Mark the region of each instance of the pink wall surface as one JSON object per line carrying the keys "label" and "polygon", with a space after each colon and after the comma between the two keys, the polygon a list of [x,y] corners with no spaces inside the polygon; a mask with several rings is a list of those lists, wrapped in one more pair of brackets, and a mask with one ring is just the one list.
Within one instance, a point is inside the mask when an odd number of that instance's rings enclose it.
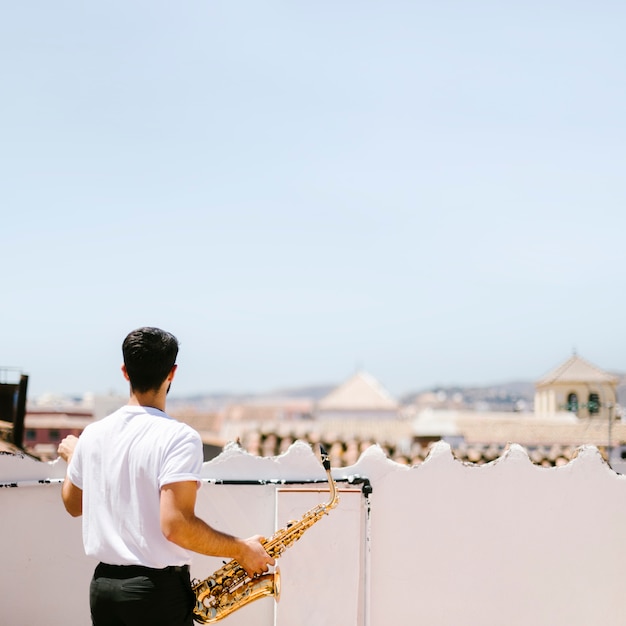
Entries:
{"label": "pink wall surface", "polygon": [[[436,444],[423,464],[411,468],[390,461],[376,445],[364,452],[354,466],[332,470],[339,489],[340,504],[305,533],[279,560],[283,585],[280,603],[265,597],[226,617],[223,624],[237,626],[251,623],[284,626],[383,626],[411,624],[506,626],[587,626],[598,623],[608,626],[624,626],[622,581],[626,551],[626,478],[613,472],[593,447],[581,448],[577,457],[562,468],[542,468],[532,464],[524,448],[514,445],[501,457],[488,465],[474,466],[455,460],[447,444]],[[0,454],[0,573],[0,623],[15,626],[83,626],[89,623],[88,584],[95,564],[82,553],[81,520],[68,517],[60,501],[60,485],[66,469],[63,462],[40,463],[27,458]],[[198,495],[198,513],[212,525],[243,536],[259,533],[268,536],[328,497],[325,474],[313,449],[298,441],[283,455],[272,458],[255,457],[232,445],[203,468],[203,484]],[[195,555],[191,575],[204,579],[222,564],[221,559]]]}

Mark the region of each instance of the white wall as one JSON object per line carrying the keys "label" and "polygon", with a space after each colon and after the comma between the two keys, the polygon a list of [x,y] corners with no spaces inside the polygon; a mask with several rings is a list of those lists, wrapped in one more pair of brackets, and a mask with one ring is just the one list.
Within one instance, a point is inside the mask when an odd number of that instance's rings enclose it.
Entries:
{"label": "white wall", "polygon": [[[279,560],[284,585],[280,604],[264,598],[226,618],[225,624],[383,626],[420,623],[453,626],[464,623],[485,626],[624,625],[623,574],[626,558],[626,477],[615,474],[603,461],[595,448],[582,448],[577,458],[562,468],[542,468],[532,465],[524,449],[514,445],[502,458],[486,466],[469,466],[454,459],[447,444],[437,444],[424,464],[410,469],[388,460],[378,447],[368,449],[353,467],[332,470],[340,490],[340,505],[311,529]],[[0,489],[0,624],[18,625],[83,626],[88,623],[87,589],[94,564],[81,553],[80,521],[65,515],[60,499],[60,482],[66,468],[63,462],[46,463],[0,454],[0,484],[18,485]],[[274,459],[254,457],[233,447],[203,467],[206,481],[199,493],[198,511],[210,524],[241,535],[260,533],[269,536],[290,518],[299,519],[306,510],[329,497],[324,485],[286,484],[282,482],[324,480],[325,474],[313,452],[305,443],[296,443],[283,455]],[[220,566],[221,560],[197,556],[192,565],[192,575],[203,578]],[[347,479],[357,474],[369,478],[374,492],[367,498]],[[245,485],[220,484],[232,480],[261,480],[265,484]]]}

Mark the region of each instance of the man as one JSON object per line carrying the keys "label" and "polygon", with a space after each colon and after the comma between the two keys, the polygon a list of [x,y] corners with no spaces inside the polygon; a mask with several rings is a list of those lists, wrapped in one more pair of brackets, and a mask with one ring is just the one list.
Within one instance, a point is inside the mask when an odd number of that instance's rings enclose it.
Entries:
{"label": "man", "polygon": [[68,462],[67,474],[62,487],[62,497],[66,510],[74,517],[83,515],[83,540],[86,553],[99,560],[90,585],[90,603],[93,626],[191,626],[195,598],[190,586],[189,567],[191,552],[237,559],[250,576],[266,572],[274,562],[263,547],[260,536],[241,539],[214,529],[195,515],[195,503],[203,457],[200,437],[192,428],[171,418],[165,413],[166,397],[177,369],[178,341],[173,335],[157,328],[144,327],[131,332],[123,342],[123,374],[130,384],[130,399],[127,405],[105,418],[88,426],[79,439],[70,435],[61,442],[57,453]]}

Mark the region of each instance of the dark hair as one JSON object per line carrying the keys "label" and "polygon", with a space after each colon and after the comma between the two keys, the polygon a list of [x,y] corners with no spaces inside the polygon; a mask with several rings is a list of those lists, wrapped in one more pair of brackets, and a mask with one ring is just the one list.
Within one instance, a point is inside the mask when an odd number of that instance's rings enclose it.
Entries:
{"label": "dark hair", "polygon": [[158,389],[169,374],[175,363],[179,347],[178,341],[174,335],[158,328],[150,327],[143,327],[130,332],[123,342],[122,349],[125,365],[132,389],[139,392],[145,392]]}

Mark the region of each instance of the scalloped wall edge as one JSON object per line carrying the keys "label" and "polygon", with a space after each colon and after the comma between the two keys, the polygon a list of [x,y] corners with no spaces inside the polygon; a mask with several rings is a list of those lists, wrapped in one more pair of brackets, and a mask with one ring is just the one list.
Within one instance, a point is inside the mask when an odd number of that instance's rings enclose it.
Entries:
{"label": "scalloped wall edge", "polygon": [[[478,465],[463,461],[455,457],[451,447],[448,443],[440,441],[433,444],[424,462],[414,466],[406,466],[389,458],[377,443],[363,451],[355,464],[345,467],[332,469],[333,476],[337,479],[350,477],[356,474],[373,479],[395,472],[459,472],[492,472],[515,467],[534,470],[547,474],[552,472],[569,473],[578,468],[588,472],[604,472],[608,475],[626,479],[612,470],[603,458],[597,447],[592,445],[579,446],[573,458],[565,466],[545,468],[534,464],[525,447],[515,443],[509,444],[501,456],[488,463]],[[217,457],[203,464],[202,479],[211,480],[278,480],[303,481],[324,479],[325,473],[319,459],[319,452],[306,442],[297,439],[283,454],[272,457],[254,456],[233,442],[229,443]],[[62,480],[65,475],[66,465],[60,458],[50,462],[41,462],[24,455],[0,454],[0,485],[14,485]]]}

